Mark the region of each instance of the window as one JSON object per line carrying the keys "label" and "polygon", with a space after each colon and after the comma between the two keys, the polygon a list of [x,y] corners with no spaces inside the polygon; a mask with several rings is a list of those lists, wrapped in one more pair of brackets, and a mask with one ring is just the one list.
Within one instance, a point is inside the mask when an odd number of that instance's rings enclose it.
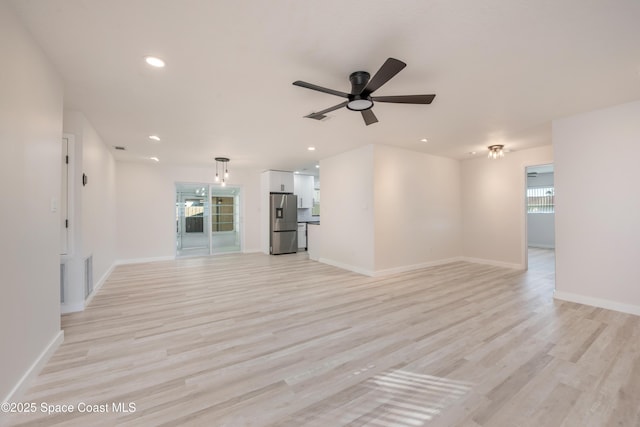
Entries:
{"label": "window", "polygon": [[214,196],[212,199],[212,232],[230,231],[234,231],[234,197],[220,197]]}
{"label": "window", "polygon": [[312,211],[312,216],[319,216],[320,214],[320,190],[318,189],[314,189],[314,195]]}
{"label": "window", "polygon": [[527,213],[554,213],[554,196],[555,194],[554,187],[536,187],[532,188],[527,188]]}

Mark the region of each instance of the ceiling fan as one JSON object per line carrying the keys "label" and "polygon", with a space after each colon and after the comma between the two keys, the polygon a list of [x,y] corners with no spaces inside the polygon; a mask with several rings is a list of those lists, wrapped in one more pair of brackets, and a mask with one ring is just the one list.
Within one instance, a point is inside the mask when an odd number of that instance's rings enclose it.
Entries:
{"label": "ceiling fan", "polygon": [[388,58],[375,75],[371,78],[369,72],[361,71],[353,72],[349,77],[352,87],[351,92],[347,93],[322,87],[302,81],[294,81],[294,85],[334,95],[348,99],[346,101],[318,112],[312,113],[304,117],[319,120],[326,118],[326,113],[345,107],[353,111],[360,111],[367,126],[379,121],[371,109],[375,102],[414,104],[430,104],[437,95],[411,95],[389,96],[371,96],[373,93],[406,67],[406,63],[393,58]]}

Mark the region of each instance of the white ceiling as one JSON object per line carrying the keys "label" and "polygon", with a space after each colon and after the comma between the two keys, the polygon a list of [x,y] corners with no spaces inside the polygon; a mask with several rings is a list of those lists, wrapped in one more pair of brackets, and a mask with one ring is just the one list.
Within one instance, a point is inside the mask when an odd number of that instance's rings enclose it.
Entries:
{"label": "white ceiling", "polygon": [[[65,108],[83,111],[109,146],[125,145],[127,152],[113,152],[119,161],[144,161],[156,155],[163,164],[212,165],[214,156],[231,157],[230,165],[290,170],[368,143],[387,144],[459,159],[469,158],[472,150],[483,156],[488,145],[502,142],[509,151],[550,144],[551,119],[640,99],[640,2],[636,0],[423,0],[399,1],[365,0],[306,2],[298,0],[13,0],[14,8],[61,74],[65,84]],[[329,120],[317,121],[302,116],[342,102],[340,98],[291,85],[296,79],[347,92],[350,88],[348,74],[359,69],[374,74],[388,56],[398,58],[409,65],[375,95],[438,94],[432,105],[377,104],[373,109],[381,122],[366,127],[359,113],[343,109],[330,113]],[[152,69],[143,62],[144,55],[158,55],[168,63],[163,70]],[[146,137],[157,133],[163,140],[153,145]],[[307,152],[309,144],[318,148]]]}

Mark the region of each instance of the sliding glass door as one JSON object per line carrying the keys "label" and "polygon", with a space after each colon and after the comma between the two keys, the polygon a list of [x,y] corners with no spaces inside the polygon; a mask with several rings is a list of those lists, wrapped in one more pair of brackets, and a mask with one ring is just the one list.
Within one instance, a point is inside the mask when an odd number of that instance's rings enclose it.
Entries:
{"label": "sliding glass door", "polygon": [[240,216],[240,189],[235,187],[223,187],[200,183],[177,183],[176,188],[176,253],[177,257],[192,256],[198,256],[241,251]]}
{"label": "sliding glass door", "polygon": [[206,232],[209,230],[209,186],[200,184],[176,184],[176,231],[177,235],[176,246],[177,256],[184,256],[207,255],[210,253],[210,233]]}
{"label": "sliding glass door", "polygon": [[212,253],[218,253],[239,252],[241,249],[239,211],[239,189],[227,187],[212,187],[211,195]]}

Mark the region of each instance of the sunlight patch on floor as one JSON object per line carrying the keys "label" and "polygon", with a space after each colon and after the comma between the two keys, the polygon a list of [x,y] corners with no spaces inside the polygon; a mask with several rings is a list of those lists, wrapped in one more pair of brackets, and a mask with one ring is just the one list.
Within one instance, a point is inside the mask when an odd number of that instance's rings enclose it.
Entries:
{"label": "sunlight patch on floor", "polygon": [[366,381],[365,386],[377,394],[376,402],[380,405],[369,413],[370,423],[386,427],[420,427],[439,414],[450,402],[463,396],[471,390],[471,384],[436,376],[415,373],[403,370],[394,370],[379,374]]}

